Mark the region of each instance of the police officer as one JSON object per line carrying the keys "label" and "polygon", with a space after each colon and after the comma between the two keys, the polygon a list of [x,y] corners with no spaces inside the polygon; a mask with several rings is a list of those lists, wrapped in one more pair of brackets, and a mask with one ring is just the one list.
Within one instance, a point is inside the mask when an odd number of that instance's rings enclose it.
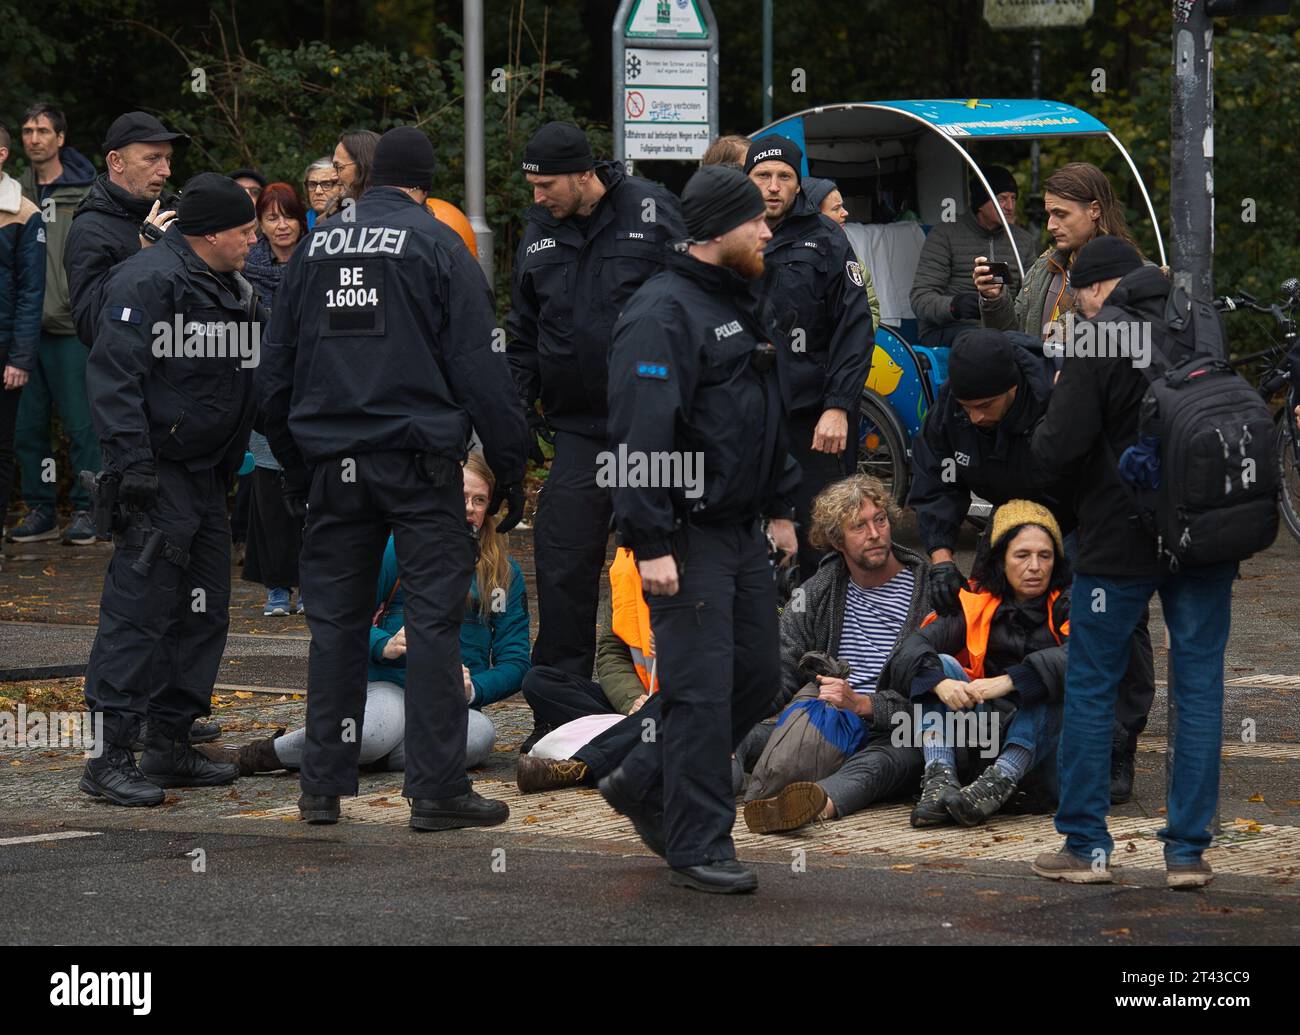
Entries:
{"label": "police officer", "polygon": [[[188,181],[177,219],[158,244],[124,261],[108,278],[87,368],[87,391],[108,478],[125,508],[101,598],[99,625],[84,680],[87,706],[103,716],[105,751],[86,765],[80,789],[119,805],[155,805],[163,801],[163,787],[220,785],[236,779],[237,767],[210,762],[190,746],[191,722],[209,712],[211,693],[227,638],[231,540],[225,500],[229,478],[242,462],[253,413],[252,373],[260,343],[260,316],[253,288],[238,273],[255,238],[255,210],[246,193],[227,177],[205,172]],[[148,726],[138,769],[130,748],[147,710]],[[99,506],[109,502],[102,484]]]}
{"label": "police officer", "polygon": [[[1047,412],[1054,373],[1052,361],[1016,345],[1005,332],[973,328],[959,334],[949,355],[948,377],[913,441],[913,482],[908,502],[917,512],[918,530],[931,561],[932,606],[941,614],[959,614],[958,592],[968,584],[953,558],[959,530],[974,494],[998,506],[1013,499],[1030,499],[1049,507],[1067,538],[1067,549],[1072,555],[1077,522],[1073,503],[1080,480],[1077,472],[1049,474],[1040,470],[1031,450],[1032,432]],[[1133,645],[1117,699],[1111,781],[1112,801],[1117,804],[1131,798],[1136,738],[1144,727],[1154,696],[1154,667],[1146,612],[1134,630]]]}
{"label": "police officer", "polygon": [[341,794],[356,794],[374,589],[389,528],[393,530],[406,600],[407,678],[404,795],[411,800],[411,826],[418,831],[494,825],[507,819],[508,808],[474,793],[465,774],[467,704],[459,662],[459,628],[475,559],[475,545],[464,515],[461,469],[473,423],[499,486],[488,513],[509,498],[510,510],[497,529],[508,530],[522,516],[526,426],[504,357],[494,349],[494,313],[488,282],[456,233],[424,209],[436,163],[431,143],[415,126],[389,130],[376,146],[370,187],[358,200],[351,219],[330,219],[303,239],[285,272],[258,381],[267,436],[285,471],[286,504],[307,517],[301,564],[303,591],[311,601],[306,748],[301,771],[300,815],[312,824],[337,822]]}
{"label": "police officer", "polygon": [[[597,604],[611,513],[608,486],[597,485],[597,454],[606,448],[608,354],[614,321],[633,292],[664,267],[668,241],[684,237],[676,197],[656,184],[626,174],[619,162],[595,162],[586,135],[575,125],[553,122],[539,129],[527,143],[522,165],[535,194],[515,263],[507,347],[510,364],[532,426],[547,438],[554,429],[554,458],[538,503],[534,526],[539,628],[532,655],[534,664],[552,666],[589,679],[593,671]],[[540,398],[541,416],[534,412]]]}
{"label": "police officer", "polygon": [[812,575],[821,556],[806,540],[813,498],[829,483],[856,469],[858,416],[861,396],[870,370],[874,333],[862,268],[840,226],[814,208],[800,190],[802,152],[794,142],[775,134],[751,142],[743,170],[761,190],[772,238],[766,249],[763,291],[785,343],[777,351],[777,369],[786,412],[792,453],[803,471],[795,501],[799,530],[799,565],[803,579]]}
{"label": "police officer", "polygon": [[[790,496],[798,482],[798,469],[788,454],[770,325],[763,318],[751,283],[763,274],[763,247],[769,239],[760,192],[738,169],[708,165],[692,176],[683,193],[683,210],[690,237],[685,253],[670,253],[667,267],[632,297],[615,327],[609,379],[610,451],[628,458],[612,496],[618,525],[639,566],[657,645],[662,705],[660,729],[643,739],[599,787],[608,804],[631,819],[647,846],[668,860],[672,884],[723,893],[754,891],[756,876],[737,862],[730,832],[735,818],[730,757],[741,738],[763,717],[780,674],[776,595],[761,518],[769,517],[772,539],[792,559],[797,549]],[[637,476],[632,464],[700,472],[669,485]]]}

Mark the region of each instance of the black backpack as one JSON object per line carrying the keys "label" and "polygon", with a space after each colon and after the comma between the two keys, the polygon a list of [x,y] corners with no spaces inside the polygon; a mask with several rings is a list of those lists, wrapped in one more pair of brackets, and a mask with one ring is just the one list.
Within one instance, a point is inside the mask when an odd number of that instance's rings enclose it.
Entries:
{"label": "black backpack", "polygon": [[1140,407],[1139,436],[1157,439],[1160,462],[1159,489],[1138,491],[1139,512],[1171,569],[1243,560],[1271,546],[1278,532],[1280,479],[1273,417],[1261,394],[1227,364],[1225,342],[1220,316],[1209,302],[1189,298],[1181,288],[1172,288],[1165,306],[1165,352],[1153,347],[1150,366],[1141,369],[1149,384]]}

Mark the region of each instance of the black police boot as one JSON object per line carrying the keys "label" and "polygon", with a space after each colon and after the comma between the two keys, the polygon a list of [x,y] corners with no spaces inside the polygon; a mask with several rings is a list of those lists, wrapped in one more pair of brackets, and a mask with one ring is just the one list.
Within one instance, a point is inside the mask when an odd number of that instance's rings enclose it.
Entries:
{"label": "black police boot", "polygon": [[196,719],[191,726],[189,740],[191,744],[209,743],[219,738],[222,732],[220,725],[215,722],[207,722]]}
{"label": "black police boot", "polygon": [[598,788],[605,801],[617,812],[629,819],[640,838],[650,850],[661,857],[666,858],[666,851],[663,827],[664,820],[662,811],[649,806],[632,798],[621,784],[621,769],[616,769],[598,783]]}
{"label": "black police boot", "polygon": [[338,823],[340,814],[339,796],[313,795],[304,793],[300,797],[298,804],[301,819],[310,824],[318,825]]}
{"label": "black police boot", "polygon": [[757,890],[756,875],[736,860],[717,860],[700,865],[671,868],[669,879],[671,884],[709,893],[726,894],[748,893]]}
{"label": "black police boot", "polygon": [[[190,744],[201,744],[213,742],[220,737],[222,730],[218,723],[195,720],[191,727],[189,740]],[[147,719],[140,723],[139,731],[131,746],[132,750],[138,752],[143,751],[149,725]]]}
{"label": "black police boot", "polygon": [[240,775],[237,765],[213,762],[195,750],[184,736],[178,736],[156,723],[150,724],[145,739],[145,750],[140,760],[140,768],[147,779],[161,787],[196,787],[225,785],[233,781]]}
{"label": "black police boot", "polygon": [[133,754],[125,746],[106,744],[101,757],[88,760],[79,783],[80,790],[92,796],[102,798],[120,806],[156,806],[164,801],[165,795],[161,787],[149,781],[137,766]]}
{"label": "black police boot", "polygon": [[495,826],[505,822],[509,816],[509,808],[505,803],[487,799],[471,789],[463,795],[444,799],[411,799],[410,827],[415,830],[424,831],[444,830],[468,827],[482,827]]}
{"label": "black police boot", "polygon": [[1132,796],[1135,772],[1136,735],[1117,725],[1113,736],[1110,775],[1110,800],[1112,804],[1121,804],[1129,802]]}

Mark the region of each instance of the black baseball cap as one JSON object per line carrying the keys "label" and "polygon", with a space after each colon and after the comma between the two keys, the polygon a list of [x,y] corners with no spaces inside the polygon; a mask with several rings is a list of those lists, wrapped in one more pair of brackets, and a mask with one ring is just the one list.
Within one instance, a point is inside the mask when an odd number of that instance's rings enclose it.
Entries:
{"label": "black baseball cap", "polygon": [[236,181],[242,178],[246,178],[254,180],[264,190],[268,184],[266,177],[256,169],[244,167],[233,170],[227,174],[228,178]]}
{"label": "black baseball cap", "polygon": [[132,143],[143,142],[160,142],[175,141],[179,145],[189,144],[189,137],[184,134],[170,131],[154,116],[142,111],[132,111],[119,116],[110,126],[103,144],[104,153],[120,149]]}

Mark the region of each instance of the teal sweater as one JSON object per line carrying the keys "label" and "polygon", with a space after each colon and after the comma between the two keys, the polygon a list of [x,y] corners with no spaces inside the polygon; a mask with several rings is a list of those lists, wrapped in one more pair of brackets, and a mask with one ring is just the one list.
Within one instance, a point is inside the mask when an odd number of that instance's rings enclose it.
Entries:
{"label": "teal sweater", "polygon": [[[476,581],[471,590],[474,606],[466,608],[460,632],[461,663],[470,671],[475,691],[471,706],[477,709],[517,693],[530,666],[529,635],[529,618],[524,580],[518,564],[510,558],[511,574],[504,611],[483,616],[477,610],[478,592]],[[390,660],[382,656],[385,644],[405,623],[404,591],[399,585],[379,626],[370,629],[369,681],[391,681],[405,687],[406,655]],[[383,605],[398,578],[398,568],[393,539],[390,535],[384,555],[378,584],[376,608]]]}

